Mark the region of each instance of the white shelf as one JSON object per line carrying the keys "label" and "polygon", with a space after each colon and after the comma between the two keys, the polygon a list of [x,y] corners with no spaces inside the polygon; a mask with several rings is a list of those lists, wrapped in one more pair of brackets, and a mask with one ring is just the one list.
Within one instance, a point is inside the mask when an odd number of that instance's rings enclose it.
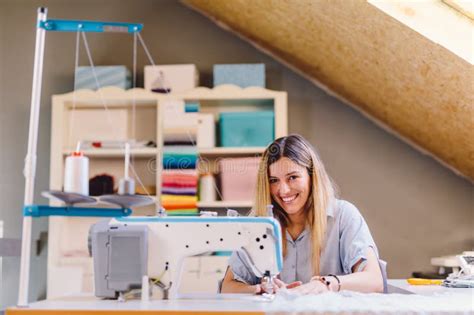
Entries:
{"label": "white shelf", "polygon": [[207,202],[199,201],[198,204],[198,208],[250,208],[254,205],[252,201],[217,201]]}
{"label": "white shelf", "polygon": [[[94,149],[90,149],[82,150],[85,156],[92,157],[101,157],[105,158],[112,157],[124,157],[124,149],[104,149],[100,148]],[[157,148],[135,148],[131,149],[131,153],[132,157],[156,157],[158,150]],[[63,155],[69,155],[74,149],[63,149]]]}
{"label": "white shelf", "polygon": [[198,151],[200,155],[205,156],[217,156],[240,155],[260,155],[264,153],[265,147],[217,147],[213,148],[198,148]]}
{"label": "white shelf", "polygon": [[[260,155],[264,153],[265,147],[216,147],[214,148],[198,148],[198,153],[202,156],[228,156],[251,155]],[[81,150],[86,156],[95,157],[120,157],[124,156],[124,149],[104,149],[100,148],[94,149]],[[156,156],[158,152],[157,148],[136,148],[131,150],[131,154],[136,157],[152,157]],[[63,155],[69,155],[74,149],[63,149]]]}

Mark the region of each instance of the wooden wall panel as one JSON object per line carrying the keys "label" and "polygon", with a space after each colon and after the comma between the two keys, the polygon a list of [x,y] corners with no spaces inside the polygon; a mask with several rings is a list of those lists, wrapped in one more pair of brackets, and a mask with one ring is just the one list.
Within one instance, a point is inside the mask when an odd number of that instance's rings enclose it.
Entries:
{"label": "wooden wall panel", "polygon": [[319,1],[305,0],[290,1],[282,0],[185,0],[184,3],[214,20],[220,25],[233,31],[304,75],[317,84],[361,111],[380,125],[422,151],[429,154],[458,174],[474,180],[474,70],[472,65],[411,29],[364,1],[346,0]]}

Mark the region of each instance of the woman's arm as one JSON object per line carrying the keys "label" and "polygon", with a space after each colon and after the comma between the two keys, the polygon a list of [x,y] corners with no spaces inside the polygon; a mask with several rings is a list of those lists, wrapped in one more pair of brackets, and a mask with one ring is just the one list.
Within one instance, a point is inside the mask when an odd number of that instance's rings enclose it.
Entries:
{"label": "woman's arm", "polygon": [[221,293],[247,293],[256,294],[261,293],[262,290],[260,284],[255,285],[251,285],[235,280],[234,281],[234,276],[232,270],[228,267],[224,278],[222,284]]}
{"label": "woman's arm", "polygon": [[[383,279],[377,258],[373,250],[370,246],[366,251],[367,264],[361,271],[357,271],[362,261],[362,259],[355,264],[352,269],[353,273],[352,274],[337,276],[340,280],[340,290],[348,290],[366,293],[379,292],[383,292]],[[292,289],[290,290],[302,294],[317,294],[329,291],[339,291],[339,286],[337,281],[334,277],[325,277],[330,283],[329,288],[322,283],[319,279],[321,277],[316,277],[309,282],[305,284]]]}
{"label": "woman's arm", "polygon": [[[359,260],[352,268],[353,273],[348,275],[338,276],[341,283],[341,290],[348,290],[361,292],[365,293],[376,292],[382,293],[384,289],[383,278],[378,259],[372,247],[369,247],[366,252],[367,264],[361,271],[357,271],[363,260]],[[337,291],[338,283],[334,278],[330,285],[331,289]]]}

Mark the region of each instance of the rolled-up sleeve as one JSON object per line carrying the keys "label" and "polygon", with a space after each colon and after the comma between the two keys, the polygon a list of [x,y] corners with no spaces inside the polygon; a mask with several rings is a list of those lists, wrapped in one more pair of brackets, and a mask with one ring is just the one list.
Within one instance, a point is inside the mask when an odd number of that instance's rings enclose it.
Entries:
{"label": "rolled-up sleeve", "polygon": [[352,268],[358,261],[362,260],[361,268],[358,271],[365,266],[367,249],[371,246],[378,258],[378,251],[367,224],[357,208],[352,204],[344,200],[343,208],[340,212],[340,246],[339,248],[341,261],[344,273],[348,274],[352,273]]}
{"label": "rolled-up sleeve", "polygon": [[234,280],[236,280],[250,285],[254,285],[259,283],[257,278],[246,263],[242,253],[238,251],[234,251],[229,259],[229,266],[231,269],[233,274]]}

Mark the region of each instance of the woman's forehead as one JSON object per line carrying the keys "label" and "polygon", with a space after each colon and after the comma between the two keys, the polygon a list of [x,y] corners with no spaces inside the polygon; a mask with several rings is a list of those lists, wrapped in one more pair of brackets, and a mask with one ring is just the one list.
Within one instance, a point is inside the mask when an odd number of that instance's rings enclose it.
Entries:
{"label": "woman's forehead", "polygon": [[273,163],[269,166],[269,176],[279,177],[288,175],[289,174],[295,172],[304,172],[306,168],[296,163],[290,159],[286,157],[282,157],[277,161]]}

